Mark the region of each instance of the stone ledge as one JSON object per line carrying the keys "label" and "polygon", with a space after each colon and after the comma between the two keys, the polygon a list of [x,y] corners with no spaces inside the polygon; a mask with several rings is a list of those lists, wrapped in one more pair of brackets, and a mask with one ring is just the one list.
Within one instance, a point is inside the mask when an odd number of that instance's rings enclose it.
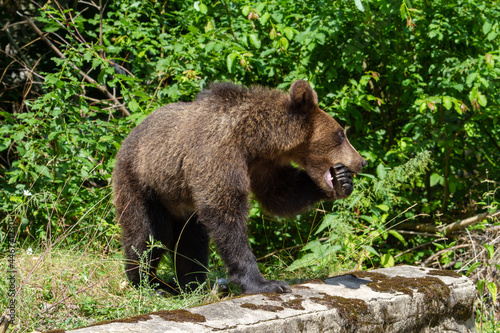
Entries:
{"label": "stone ledge", "polygon": [[316,280],[293,286],[291,294],[263,294],[247,296],[184,310],[162,311],[83,328],[71,330],[76,333],[153,332],[214,332],[218,331],[237,332],[423,332],[474,332],[473,304],[475,296],[475,287],[469,279],[453,272],[433,270],[409,266],[399,266],[366,272],[357,272],[324,280]]}

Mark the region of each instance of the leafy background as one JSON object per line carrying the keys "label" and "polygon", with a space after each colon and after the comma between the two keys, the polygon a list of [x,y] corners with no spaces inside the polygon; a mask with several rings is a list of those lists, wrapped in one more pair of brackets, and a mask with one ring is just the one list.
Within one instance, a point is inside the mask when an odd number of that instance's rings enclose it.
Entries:
{"label": "leafy background", "polygon": [[[72,247],[86,239],[96,251],[119,252],[110,185],[115,154],[129,131],[162,104],[190,100],[212,81],[230,81],[245,85],[259,84],[287,90],[295,79],[307,79],[319,94],[321,107],[345,125],[350,141],[370,163],[365,173],[356,179],[356,195],[340,203],[320,203],[316,210],[292,219],[279,219],[263,214],[254,202],[250,218],[250,242],[267,275],[295,274],[297,278],[312,274],[329,274],[339,269],[366,268],[405,263],[421,263],[443,249],[455,247],[460,236],[410,234],[397,226],[403,223],[444,225],[488,210],[495,214],[498,204],[495,198],[500,169],[500,108],[499,1],[480,2],[468,0],[411,1],[371,0],[307,1],[271,0],[263,2],[129,0],[57,1],[2,0],[0,15],[0,122],[0,208],[2,251],[7,251],[7,224],[14,222],[19,232],[18,241],[23,249],[40,243],[49,248],[56,242]],[[463,250],[441,252],[430,264],[471,273],[471,262]],[[487,251],[489,271],[498,270],[498,250]],[[498,234],[490,233],[484,244],[493,246]],[[220,268],[220,260],[214,252],[212,266]],[[487,220],[479,231],[490,230]]]}

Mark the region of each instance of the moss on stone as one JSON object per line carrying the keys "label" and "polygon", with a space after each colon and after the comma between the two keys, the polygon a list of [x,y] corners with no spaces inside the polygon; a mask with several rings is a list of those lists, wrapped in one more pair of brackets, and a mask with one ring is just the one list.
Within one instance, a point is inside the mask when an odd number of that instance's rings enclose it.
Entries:
{"label": "moss on stone", "polygon": [[316,303],[327,306],[330,310],[334,308],[338,310],[342,317],[346,319],[351,322],[358,320],[358,315],[362,314],[366,314],[368,311],[368,306],[364,300],[357,299],[353,298],[344,298],[339,296],[335,296],[329,295],[325,293],[320,293],[324,297],[310,297],[310,300]]}
{"label": "moss on stone", "polygon": [[292,286],[292,289],[297,289],[301,290],[300,289],[304,290],[306,289],[310,289],[310,287],[303,285],[299,285],[301,284]]}
{"label": "moss on stone", "polygon": [[289,299],[288,301],[284,302],[281,303],[282,306],[286,308],[289,308],[297,310],[305,310],[305,309],[302,305],[303,300],[301,295],[293,295],[296,297],[293,299]]}
{"label": "moss on stone", "polygon": [[374,280],[382,280],[387,278],[387,275],[380,273],[368,271],[356,271],[351,273],[349,273],[353,276],[359,278],[369,278],[373,281]]}
{"label": "moss on stone", "polygon": [[149,314],[144,314],[140,315],[124,318],[106,321],[102,321],[85,327],[90,327],[103,325],[113,323],[137,323],[140,321],[144,321],[152,319]]}
{"label": "moss on stone", "polygon": [[[464,322],[470,319],[473,314],[473,300],[468,304],[456,304],[451,307],[450,300],[450,288],[439,278],[432,276],[427,276],[416,278],[411,278],[399,276],[393,277],[389,277],[383,274],[368,272],[354,272],[353,275],[359,278],[368,278],[372,281],[366,285],[376,292],[394,293],[400,292],[413,297],[415,292],[423,294],[426,308],[418,323],[423,327],[435,327],[445,317],[452,317],[460,322]],[[433,270],[428,275],[447,276],[457,278],[462,276],[454,272],[447,271]]]}
{"label": "moss on stone", "polygon": [[446,301],[449,299],[450,289],[443,281],[438,278],[429,276],[416,278],[409,278],[400,276],[394,277],[387,277],[385,274],[368,272],[356,272],[351,274],[359,278],[370,278],[371,282],[366,285],[375,291],[380,292],[392,293],[401,292],[413,297],[413,292],[415,290],[424,294],[426,299],[433,299],[437,298],[442,301]]}
{"label": "moss on stone", "polygon": [[456,272],[449,270],[432,270],[428,272],[429,275],[440,276],[444,276],[456,278],[460,278],[464,276]]}
{"label": "moss on stone", "polygon": [[152,315],[156,315],[163,319],[168,321],[183,322],[206,322],[206,318],[199,314],[193,313],[183,309],[177,309],[179,310],[165,311],[159,311],[150,314]]}
{"label": "moss on stone", "polygon": [[[165,310],[144,314],[125,318],[112,320],[108,321],[102,321],[85,327],[99,326],[114,323],[135,323],[152,319],[151,315],[156,315],[163,319],[163,320],[179,322],[205,322],[206,318],[201,315],[193,313],[183,309],[176,310],[170,310],[172,311]],[[57,333],[55,332],[51,331],[51,333]]]}
{"label": "moss on stone", "polygon": [[262,295],[266,297],[269,300],[281,302],[282,300],[280,294],[276,293],[263,293]]}
{"label": "moss on stone", "polygon": [[240,305],[240,307],[249,309],[254,310],[263,310],[265,311],[276,312],[284,310],[284,308],[280,306],[270,305],[258,305],[250,303],[244,303]]}
{"label": "moss on stone", "polygon": [[451,315],[459,322],[465,322],[469,320],[469,319],[473,317],[474,303],[474,299],[471,299],[469,303],[467,304],[459,303],[455,304],[452,310],[451,311]]}

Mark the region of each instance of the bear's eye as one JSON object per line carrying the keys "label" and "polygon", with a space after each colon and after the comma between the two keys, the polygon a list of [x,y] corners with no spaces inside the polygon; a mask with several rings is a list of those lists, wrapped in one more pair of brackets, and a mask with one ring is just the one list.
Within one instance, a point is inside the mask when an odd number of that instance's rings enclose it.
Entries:
{"label": "bear's eye", "polygon": [[341,140],[344,140],[345,138],[345,134],[343,130],[340,130],[338,133],[339,137],[340,135]]}

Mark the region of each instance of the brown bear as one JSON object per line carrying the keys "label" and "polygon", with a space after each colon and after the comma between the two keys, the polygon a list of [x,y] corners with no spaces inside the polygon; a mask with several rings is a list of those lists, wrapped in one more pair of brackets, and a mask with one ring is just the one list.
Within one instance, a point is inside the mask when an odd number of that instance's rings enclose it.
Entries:
{"label": "brown bear", "polygon": [[289,93],[257,86],[246,88],[229,83],[212,84],[209,89],[201,92],[193,102],[169,104],[158,109],[137,126],[124,141],[118,154],[113,180],[116,215],[123,229],[122,242],[125,251],[127,276],[134,285],[140,283],[139,255],[147,250],[150,237],[162,242],[166,248],[154,247],[150,254],[149,280],[164,289],[169,287],[155,277],[157,263],[167,249],[172,252],[178,286],[184,288],[193,281],[203,282],[206,277],[209,240],[211,236],[227,267],[231,281],[239,285],[244,293],[291,292],[286,282],[265,279],[260,273],[247,239],[247,216],[249,212],[249,196],[251,192],[266,212],[282,216],[293,216],[323,199],[335,200],[348,197],[353,191],[352,174],[358,173],[367,163],[350,144],[341,126],[319,107],[316,93],[305,80],[293,82]]}

